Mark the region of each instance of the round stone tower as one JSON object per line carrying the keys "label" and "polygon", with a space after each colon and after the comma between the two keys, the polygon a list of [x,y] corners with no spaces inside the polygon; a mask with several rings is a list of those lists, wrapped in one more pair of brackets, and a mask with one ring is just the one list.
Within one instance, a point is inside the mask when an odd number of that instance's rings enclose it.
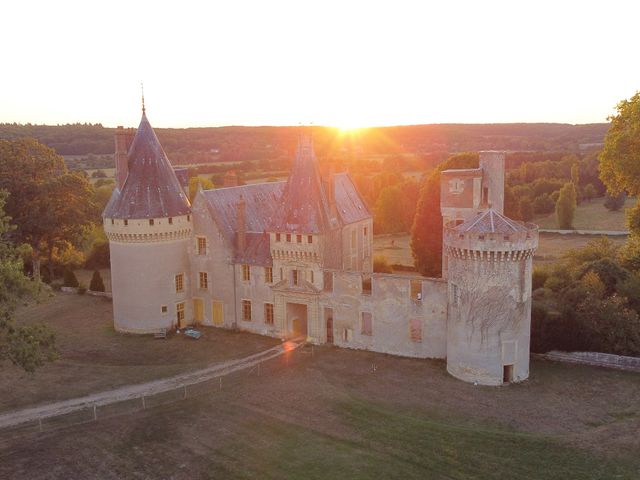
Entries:
{"label": "round stone tower", "polygon": [[[104,230],[109,240],[111,261],[111,277],[115,330],[134,333],[150,333],[186,323],[192,313],[189,303],[190,272],[188,252],[192,236],[192,221],[190,204],[143,110],[142,119],[128,151],[127,175],[121,188],[116,188],[103,213]],[[122,142],[116,137],[116,150],[122,149]]]}
{"label": "round stone tower", "polygon": [[465,381],[486,385],[497,385],[525,380],[529,375],[529,364],[532,258],[538,243],[537,226],[513,221],[490,208],[457,226],[452,222],[445,226],[444,237],[445,253],[448,257],[448,283],[449,301],[447,331],[447,370],[453,376]]}

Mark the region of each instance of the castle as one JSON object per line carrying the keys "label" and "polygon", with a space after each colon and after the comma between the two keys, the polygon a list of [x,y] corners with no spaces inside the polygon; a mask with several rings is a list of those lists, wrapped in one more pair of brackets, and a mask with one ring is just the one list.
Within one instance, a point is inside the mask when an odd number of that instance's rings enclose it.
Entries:
{"label": "castle", "polygon": [[448,373],[465,381],[493,386],[527,379],[529,370],[532,257],[538,242],[537,226],[512,221],[502,214],[504,193],[504,153],[481,152],[479,169],[442,171],[441,212],[444,220],[443,279],[372,272],[372,216],[347,172],[321,176],[311,138],[300,138],[289,178],[285,181],[198,191],[191,205],[186,194],[188,181],[183,170],[172,167],[143,111],[142,119],[133,139],[121,126],[116,130],[116,187],[103,213],[104,228],[110,244],[114,324],[117,331],[145,334],[192,324],[242,330],[275,337],[306,336],[309,342],[411,357],[446,359]]}

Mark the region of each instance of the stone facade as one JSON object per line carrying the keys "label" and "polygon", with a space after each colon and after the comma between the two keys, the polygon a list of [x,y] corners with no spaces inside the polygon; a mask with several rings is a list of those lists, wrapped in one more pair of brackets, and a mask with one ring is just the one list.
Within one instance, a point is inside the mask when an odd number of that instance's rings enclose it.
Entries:
{"label": "stone facade", "polygon": [[[110,241],[115,329],[142,334],[193,323],[241,330],[277,337],[305,336],[309,342],[421,358],[446,358],[448,372],[462,380],[492,385],[528,378],[531,275],[531,257],[538,241],[535,227],[510,221],[501,215],[503,205],[504,155],[498,152],[482,153],[479,169],[444,171],[442,177],[442,214],[446,222],[444,237],[445,263],[449,280],[406,275],[372,273],[373,231],[372,216],[347,174],[320,174],[310,138],[301,137],[290,178],[285,182],[230,187],[198,192],[192,204],[185,204],[174,172],[167,170],[168,161],[144,116],[125,163],[123,159],[124,132],[118,130],[116,161],[121,171],[128,166],[128,177],[116,190],[104,213],[104,227]],[[133,205],[137,202],[152,202],[148,205]]]}

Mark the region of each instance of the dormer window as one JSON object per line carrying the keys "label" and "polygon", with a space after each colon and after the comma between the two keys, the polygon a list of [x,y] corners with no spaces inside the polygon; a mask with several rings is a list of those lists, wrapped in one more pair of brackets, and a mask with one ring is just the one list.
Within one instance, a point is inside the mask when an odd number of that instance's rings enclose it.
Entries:
{"label": "dormer window", "polygon": [[276,242],[280,242],[281,240],[281,235],[280,233],[276,233],[275,236],[275,240]]}
{"label": "dormer window", "polygon": [[302,243],[302,235],[298,234],[297,236],[296,234],[296,242],[298,243]]}
{"label": "dormer window", "polygon": [[287,242],[291,242],[291,235],[292,234],[288,233],[286,235],[286,240]]}

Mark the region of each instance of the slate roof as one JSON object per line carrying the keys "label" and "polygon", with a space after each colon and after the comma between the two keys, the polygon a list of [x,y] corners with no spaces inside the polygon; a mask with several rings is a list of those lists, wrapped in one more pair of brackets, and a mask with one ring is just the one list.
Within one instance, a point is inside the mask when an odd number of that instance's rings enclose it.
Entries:
{"label": "slate roof", "polygon": [[202,192],[206,199],[209,213],[218,226],[230,245],[235,246],[235,239],[237,228],[237,205],[242,197],[245,203],[246,235],[246,247],[245,252],[239,252],[239,260],[254,264],[271,264],[268,237],[264,236],[265,231],[273,231],[273,227],[285,184],[285,182],[274,182],[207,190]]}
{"label": "slate roof", "polygon": [[343,173],[334,175],[334,194],[336,201],[336,206],[341,220],[343,224],[351,224],[371,217],[372,215],[367,206],[355,187],[348,173]]}
{"label": "slate roof", "polygon": [[331,229],[329,204],[322,185],[317,162],[311,138],[307,136],[301,136],[297,148],[291,172],[284,188],[281,206],[279,210],[275,227],[278,231],[287,232],[314,233],[321,233]]}
{"label": "slate roof", "polygon": [[190,203],[183,189],[144,112],[141,121],[128,153],[128,175],[122,190],[115,190],[103,213],[103,217],[126,219],[169,217],[189,214],[191,212]]}
{"label": "slate roof", "polygon": [[516,232],[528,232],[527,228],[521,223],[514,221],[490,208],[454,228],[461,233],[476,233],[480,234],[487,233],[495,233],[508,234]]}

